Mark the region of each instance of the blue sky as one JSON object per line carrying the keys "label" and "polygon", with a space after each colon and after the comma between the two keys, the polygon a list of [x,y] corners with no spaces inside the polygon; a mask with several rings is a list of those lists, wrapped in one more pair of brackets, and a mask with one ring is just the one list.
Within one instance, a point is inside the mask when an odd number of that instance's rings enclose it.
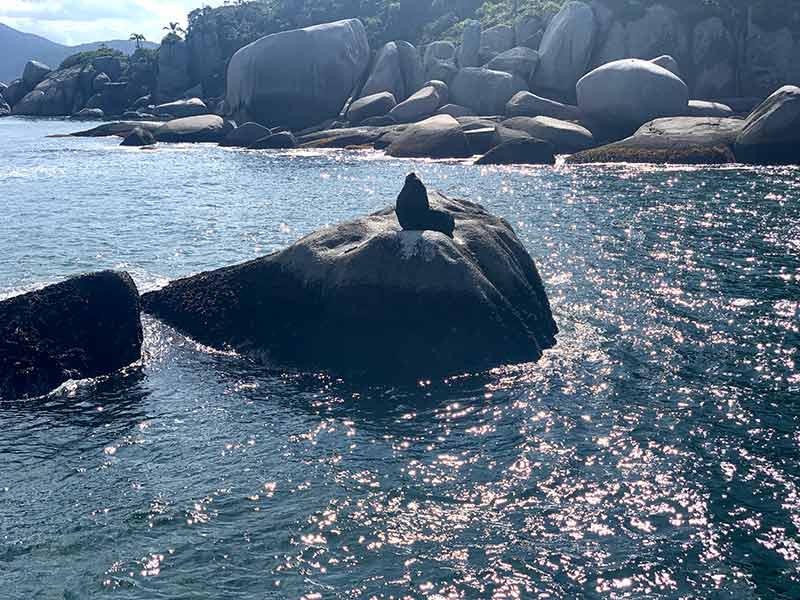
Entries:
{"label": "blue sky", "polygon": [[187,13],[204,4],[215,6],[222,4],[221,0],[9,0],[0,0],[0,22],[19,30],[44,36],[54,41],[70,45],[112,39],[127,39],[132,32],[142,33],[150,40],[158,42],[163,34],[162,27],[171,21],[180,21],[184,27]]}

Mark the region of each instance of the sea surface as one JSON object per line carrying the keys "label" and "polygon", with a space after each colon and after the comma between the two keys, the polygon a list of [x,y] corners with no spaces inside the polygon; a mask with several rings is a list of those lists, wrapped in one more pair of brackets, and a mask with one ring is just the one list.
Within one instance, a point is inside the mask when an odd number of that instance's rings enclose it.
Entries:
{"label": "sea surface", "polygon": [[0,599],[538,598],[800,598],[800,170],[791,168],[672,168],[628,165],[491,168],[456,162],[402,161],[367,152],[278,152],[225,149],[209,145],[164,145],[149,151],[120,148],[116,139],[49,139],[44,136],[84,128],[84,123],[0,119],[0,299],[82,272],[108,268],[129,270],[143,292],[174,278],[243,261],[284,247],[313,229],[376,210],[393,202],[407,172],[415,170],[431,188],[475,200],[511,222],[541,270],[561,334],[541,362],[400,385],[375,385],[322,373],[279,372],[248,357],[209,349],[146,316],[144,359],[123,373],[93,381],[69,382],[43,399],[0,402]]}

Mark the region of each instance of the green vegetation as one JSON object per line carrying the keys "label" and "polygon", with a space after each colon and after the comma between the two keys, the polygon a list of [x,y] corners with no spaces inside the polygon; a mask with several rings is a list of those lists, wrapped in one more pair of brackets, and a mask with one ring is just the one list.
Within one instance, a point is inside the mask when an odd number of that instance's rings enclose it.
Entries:
{"label": "green vegetation", "polygon": [[60,68],[64,69],[80,65],[86,65],[101,57],[109,56],[118,58],[124,63],[128,61],[128,57],[123,52],[106,47],[102,47],[96,50],[81,52],[72,55],[68,57],[61,63]]}

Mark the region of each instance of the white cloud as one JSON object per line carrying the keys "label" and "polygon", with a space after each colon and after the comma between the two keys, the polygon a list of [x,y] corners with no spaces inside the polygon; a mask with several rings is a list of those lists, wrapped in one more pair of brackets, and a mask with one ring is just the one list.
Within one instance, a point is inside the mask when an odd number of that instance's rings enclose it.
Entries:
{"label": "white cloud", "polygon": [[0,21],[15,29],[44,36],[54,41],[71,45],[95,41],[114,39],[127,39],[132,32],[143,33],[150,41],[159,41],[163,35],[163,26],[172,21],[178,21],[185,27],[187,13],[203,4],[220,5],[223,1],[195,0],[0,0]]}

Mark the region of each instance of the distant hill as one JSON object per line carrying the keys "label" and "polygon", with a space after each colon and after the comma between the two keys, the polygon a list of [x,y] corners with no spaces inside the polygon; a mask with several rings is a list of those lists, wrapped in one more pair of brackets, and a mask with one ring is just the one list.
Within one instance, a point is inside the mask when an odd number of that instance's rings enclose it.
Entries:
{"label": "distant hill", "polygon": [[[135,50],[135,42],[128,40],[114,40],[102,42],[95,42],[74,46],[68,46],[57,43],[37,35],[22,32],[0,23],[0,80],[7,83],[21,76],[24,66],[28,60],[34,59],[42,62],[53,68],[57,68],[66,57],[78,52],[97,49],[102,45],[130,54]],[[154,48],[159,45],[151,42],[145,42],[143,47]]]}

